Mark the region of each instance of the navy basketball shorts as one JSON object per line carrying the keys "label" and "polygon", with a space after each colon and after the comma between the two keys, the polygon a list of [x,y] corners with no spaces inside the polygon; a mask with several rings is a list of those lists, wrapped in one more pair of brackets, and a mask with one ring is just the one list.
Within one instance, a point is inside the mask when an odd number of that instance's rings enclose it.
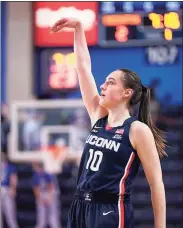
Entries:
{"label": "navy basketball shorts", "polygon": [[118,201],[118,196],[111,194],[85,193],[79,193],[74,201],[72,202],[68,216],[67,228],[134,228],[133,209],[132,205],[129,200],[122,199]]}

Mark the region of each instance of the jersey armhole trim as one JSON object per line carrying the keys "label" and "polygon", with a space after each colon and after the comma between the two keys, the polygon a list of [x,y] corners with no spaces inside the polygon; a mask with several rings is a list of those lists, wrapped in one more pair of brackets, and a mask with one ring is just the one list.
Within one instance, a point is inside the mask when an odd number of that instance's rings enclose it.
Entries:
{"label": "jersey armhole trim", "polygon": [[95,121],[92,127],[91,128],[92,131],[93,129],[101,120],[105,120],[107,117],[107,115]]}
{"label": "jersey armhole trim", "polygon": [[137,121],[139,120],[135,120],[131,122],[128,127],[129,127],[129,131],[128,138],[129,143],[135,155],[137,155],[138,158],[138,154],[135,148],[134,148],[130,139],[130,134],[131,124],[136,121]]}

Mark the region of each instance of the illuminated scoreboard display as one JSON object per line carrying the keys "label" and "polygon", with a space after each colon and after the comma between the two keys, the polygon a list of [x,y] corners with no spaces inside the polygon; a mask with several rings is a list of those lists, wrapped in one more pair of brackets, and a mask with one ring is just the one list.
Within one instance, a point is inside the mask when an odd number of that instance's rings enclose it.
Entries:
{"label": "illuminated scoreboard display", "polygon": [[54,50],[46,49],[41,53],[41,57],[40,68],[41,66],[40,77],[41,81],[40,82],[40,90],[43,92],[60,91],[60,93],[67,93],[78,89],[78,81],[77,74],[75,68],[75,57],[73,52],[72,49],[68,48],[69,49],[61,49]]}
{"label": "illuminated scoreboard display", "polygon": [[126,47],[142,47],[149,47],[146,51],[146,58],[150,64],[172,64],[178,59],[178,49],[177,45],[181,45],[183,33],[182,28],[182,18],[183,2],[155,2],[151,1],[145,2],[139,2],[112,1],[108,2],[38,2],[34,3],[33,11],[34,15],[34,43],[37,48],[41,48],[38,52],[40,63],[38,75],[39,81],[36,85],[40,93],[53,93],[57,92],[65,94],[78,90],[78,79],[75,67],[75,56],[73,52],[73,45],[74,35],[73,31],[65,31],[50,35],[49,29],[53,22],[55,22],[56,18],[60,18],[60,12],[64,12],[63,14],[70,17],[70,15],[80,18],[84,25],[86,38],[88,46],[93,46],[101,48]]}
{"label": "illuminated scoreboard display", "polygon": [[182,14],[183,2],[121,2],[123,1],[117,2],[112,1],[110,2],[99,2],[99,45],[103,47],[128,46],[141,46],[161,44],[182,44],[182,38],[183,34],[182,27]]}

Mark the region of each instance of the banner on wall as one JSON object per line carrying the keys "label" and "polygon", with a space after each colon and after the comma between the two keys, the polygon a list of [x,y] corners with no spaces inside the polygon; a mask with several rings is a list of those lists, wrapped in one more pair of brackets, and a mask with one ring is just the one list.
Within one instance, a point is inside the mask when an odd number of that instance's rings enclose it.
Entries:
{"label": "banner on wall", "polygon": [[34,42],[35,46],[44,47],[54,47],[69,46],[73,46],[73,40],[74,36],[73,29],[65,29],[61,32],[53,34],[50,34],[49,31],[50,27],[58,20],[62,17],[74,17],[80,19],[83,24],[85,32],[88,45],[96,45],[98,37],[98,24],[97,20],[98,10],[98,2],[36,2],[33,3],[34,25]]}

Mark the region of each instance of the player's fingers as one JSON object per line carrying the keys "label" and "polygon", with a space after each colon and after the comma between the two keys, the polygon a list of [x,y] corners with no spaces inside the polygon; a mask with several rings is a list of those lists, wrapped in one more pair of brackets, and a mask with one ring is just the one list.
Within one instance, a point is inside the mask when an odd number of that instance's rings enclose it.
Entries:
{"label": "player's fingers", "polygon": [[51,31],[56,29],[58,25],[59,27],[60,24],[60,20],[55,23],[53,25],[50,30]]}
{"label": "player's fingers", "polygon": [[66,24],[63,24],[58,26],[49,32],[53,33],[51,32],[55,33],[61,31],[65,26],[66,28]]}
{"label": "player's fingers", "polygon": [[54,33],[57,32],[62,29],[63,26],[59,25],[60,26],[55,26],[50,29],[50,33]]}
{"label": "player's fingers", "polygon": [[51,27],[50,32],[56,32],[56,31],[59,27],[64,25],[64,22],[65,24],[67,20],[64,18],[58,21]]}
{"label": "player's fingers", "polygon": [[50,33],[54,33],[60,31],[63,27],[64,29],[64,25],[58,25],[60,26],[56,26],[50,29]]}
{"label": "player's fingers", "polygon": [[50,32],[56,32],[57,29],[61,27],[60,26],[63,24],[57,23],[55,24],[51,27]]}
{"label": "player's fingers", "polygon": [[65,27],[67,27],[68,23],[63,23],[65,24],[62,24],[50,30],[50,33],[55,33],[60,31]]}
{"label": "player's fingers", "polygon": [[56,27],[52,30],[50,31],[53,32],[57,32],[63,28],[63,27],[64,26],[60,25]]}

